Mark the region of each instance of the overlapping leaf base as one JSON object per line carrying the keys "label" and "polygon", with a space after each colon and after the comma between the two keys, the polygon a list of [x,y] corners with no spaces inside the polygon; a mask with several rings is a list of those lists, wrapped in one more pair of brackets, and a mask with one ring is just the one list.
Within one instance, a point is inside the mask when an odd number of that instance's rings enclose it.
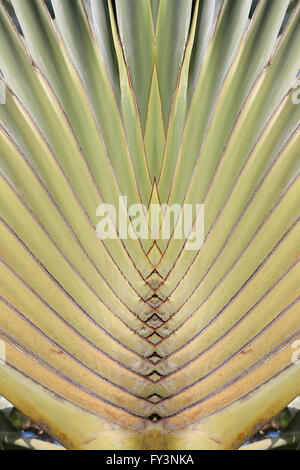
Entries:
{"label": "overlapping leaf base", "polygon": [[[261,0],[250,21],[251,0],[112,0],[52,0],[54,21],[42,0],[13,0],[0,3],[0,65],[6,89],[6,102],[0,106],[0,289],[0,337],[6,348],[6,360],[0,363],[0,392],[42,425],[69,449],[213,449],[236,448],[264,421],[270,418],[300,393],[300,367],[294,359],[300,333],[299,195],[300,107],[295,101],[296,78],[300,67],[300,3],[287,0]],[[205,204],[205,243],[199,251],[185,250],[186,240],[131,240],[100,240],[97,234],[97,207],[103,203],[118,206],[120,196],[126,196],[129,204]],[[18,20],[17,29],[10,18],[15,14]],[[288,26],[281,28],[288,10]]]}

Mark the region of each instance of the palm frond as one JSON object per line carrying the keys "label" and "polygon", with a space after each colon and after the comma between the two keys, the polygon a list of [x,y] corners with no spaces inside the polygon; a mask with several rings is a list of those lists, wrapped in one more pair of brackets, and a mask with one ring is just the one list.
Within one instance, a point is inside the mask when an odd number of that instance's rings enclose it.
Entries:
{"label": "palm frond", "polygon": [[[5,348],[5,361],[0,361],[0,392],[69,449],[237,449],[263,423],[275,415],[300,393],[299,361],[293,359],[300,335],[299,195],[300,109],[296,97],[300,64],[300,1],[278,0],[163,0],[0,0],[0,86],[5,92],[5,102],[0,107],[0,339]],[[99,239],[97,207],[106,203],[110,217],[121,202],[128,224],[134,218],[127,207],[140,204],[147,208],[154,204],[205,204],[204,245],[196,251],[185,250],[189,238],[178,239],[175,228],[169,240],[164,238],[160,229],[158,239],[124,238],[119,231],[115,239]]]}

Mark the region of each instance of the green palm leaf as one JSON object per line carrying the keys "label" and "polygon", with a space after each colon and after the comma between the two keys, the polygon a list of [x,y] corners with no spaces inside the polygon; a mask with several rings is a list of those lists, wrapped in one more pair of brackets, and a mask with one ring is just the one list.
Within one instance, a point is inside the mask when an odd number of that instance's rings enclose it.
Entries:
{"label": "green palm leaf", "polygon": [[[0,392],[69,449],[236,449],[264,422],[270,419],[300,393],[299,361],[295,360],[300,333],[299,195],[300,113],[297,88],[300,65],[300,2],[285,0],[260,0],[253,14],[252,1],[216,0],[52,0],[52,19],[44,0],[0,1],[0,101],[0,312],[0,339],[6,356],[0,362]],[[175,228],[166,240],[160,227],[157,239],[125,237],[118,231],[115,239],[99,239],[97,208],[104,202],[113,221],[114,207],[124,211],[127,224],[133,219],[129,206],[143,203],[145,210],[154,204],[205,204],[204,244],[199,250],[187,251],[188,237],[178,239]],[[150,228],[144,212],[140,218]]]}

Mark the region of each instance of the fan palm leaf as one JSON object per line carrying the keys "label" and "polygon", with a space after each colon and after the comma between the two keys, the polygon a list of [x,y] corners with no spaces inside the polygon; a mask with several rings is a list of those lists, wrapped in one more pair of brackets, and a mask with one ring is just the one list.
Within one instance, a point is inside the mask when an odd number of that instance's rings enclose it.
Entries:
{"label": "fan palm leaf", "polygon": [[[1,79],[0,132],[0,340],[6,355],[0,363],[0,392],[69,449],[235,449],[300,393],[300,366],[297,357],[300,334],[299,202],[300,111],[297,76],[300,68],[300,3],[287,0],[242,0],[51,0],[51,16],[44,0],[0,1],[0,61]],[[123,237],[119,231],[114,239],[100,239],[97,229],[100,206],[106,203],[110,217],[121,202],[128,224],[132,220],[131,205],[205,205],[204,243],[199,250],[187,250],[188,235],[179,240],[175,230],[167,240],[160,230],[156,238]]]}

